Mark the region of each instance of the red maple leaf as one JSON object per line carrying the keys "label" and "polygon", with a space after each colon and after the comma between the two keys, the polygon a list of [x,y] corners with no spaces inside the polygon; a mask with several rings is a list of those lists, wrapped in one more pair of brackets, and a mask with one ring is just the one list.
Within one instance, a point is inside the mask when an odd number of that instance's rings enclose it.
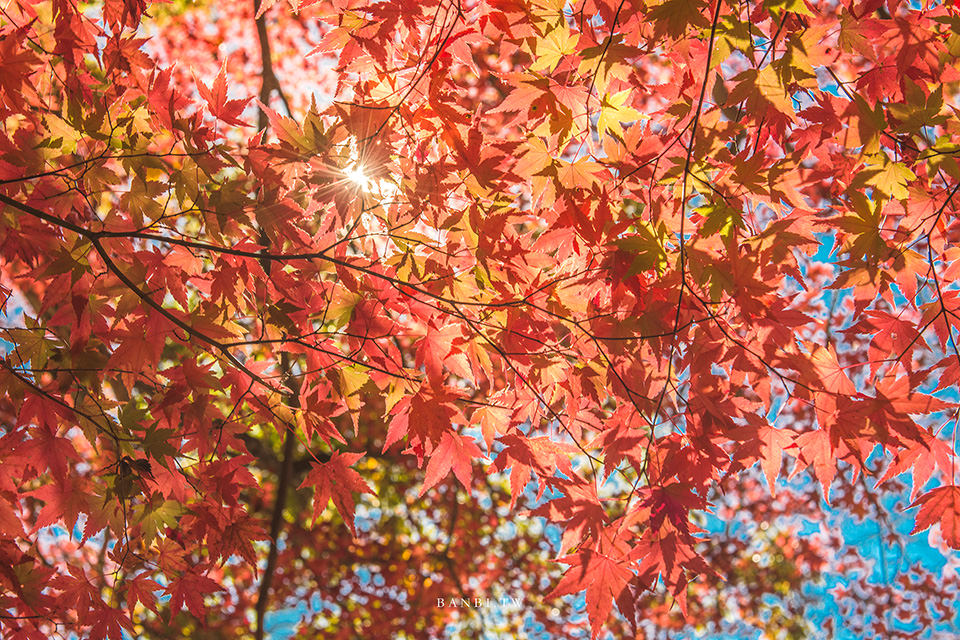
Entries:
{"label": "red maple leaf", "polygon": [[914,528],[912,534],[920,532],[939,522],[941,526],[941,535],[950,547],[954,549],[960,549],[960,486],[954,485],[947,485],[935,489],[921,496],[911,504],[909,508],[919,507]]}
{"label": "red maple leaf", "polygon": [[225,77],[225,67],[222,66],[210,89],[201,81],[197,80],[198,91],[207,103],[212,115],[229,125],[249,126],[248,124],[238,118],[248,103],[250,99],[240,99],[228,100],[228,89]]}
{"label": "red maple leaf", "polygon": [[464,436],[452,431],[447,431],[443,435],[439,444],[432,453],[426,468],[425,477],[419,495],[421,496],[429,489],[434,486],[452,470],[454,474],[461,483],[469,492],[471,487],[472,463],[474,458],[483,458],[483,454],[472,437]]}
{"label": "red maple leaf", "polygon": [[170,595],[169,607],[171,615],[175,616],[185,605],[188,611],[202,621],[206,614],[206,608],[204,604],[204,596],[223,590],[213,579],[201,574],[197,569],[188,571],[172,581],[163,592]]}
{"label": "red maple leaf", "polygon": [[375,493],[361,476],[351,468],[364,454],[334,451],[329,460],[314,466],[300,485],[300,488],[311,486],[315,488],[314,503],[314,518],[318,517],[332,499],[339,513],[353,534],[356,535],[354,520],[354,502],[353,493],[367,493],[375,495]]}
{"label": "red maple leaf", "polygon": [[586,598],[587,612],[591,626],[592,637],[597,638],[610,612],[615,598],[619,595],[635,575],[629,563],[622,559],[615,559],[603,554],[587,549],[558,560],[570,566],[554,589],[547,597],[553,598],[586,590]]}
{"label": "red maple leaf", "polygon": [[94,622],[90,630],[89,635],[90,640],[120,640],[124,637],[123,630],[125,629],[131,633],[135,633],[135,627],[127,614],[120,609],[115,609],[108,606],[98,607],[92,617]]}

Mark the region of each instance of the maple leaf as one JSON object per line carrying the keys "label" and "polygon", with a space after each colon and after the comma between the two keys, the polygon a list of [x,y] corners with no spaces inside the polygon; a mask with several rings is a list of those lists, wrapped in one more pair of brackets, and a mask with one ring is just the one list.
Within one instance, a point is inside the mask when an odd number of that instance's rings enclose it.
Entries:
{"label": "maple leaf", "polygon": [[58,575],[53,585],[60,593],[59,597],[64,605],[77,611],[82,617],[87,618],[95,608],[95,604],[100,602],[99,590],[91,582],[83,567],[68,566],[67,573]]}
{"label": "maple leaf", "polygon": [[229,125],[249,126],[238,117],[250,100],[239,100],[241,99],[227,100],[228,90],[225,77],[225,67],[221,66],[220,70],[209,89],[202,81],[197,80],[198,89],[200,94],[206,101],[212,115]]}
{"label": "maple leaf", "polygon": [[183,508],[178,501],[165,500],[155,505],[146,505],[143,515],[140,520],[143,541],[147,546],[153,541],[158,533],[168,527],[175,527],[179,516],[183,514]]}
{"label": "maple leaf", "polygon": [[543,516],[554,522],[561,523],[564,529],[560,544],[560,554],[564,553],[588,538],[596,535],[608,521],[608,517],[602,505],[595,485],[585,481],[575,473],[571,473],[571,479],[551,478],[548,482],[553,487],[562,488],[563,492],[557,497],[531,511],[533,515]]}
{"label": "maple leaf", "polygon": [[811,359],[821,377],[825,389],[832,393],[844,396],[855,394],[857,390],[843,368],[839,363],[833,347],[827,348],[816,346],[813,351]]}
{"label": "maple leaf", "polygon": [[89,632],[89,638],[92,640],[121,640],[124,636],[123,630],[125,629],[132,633],[135,631],[134,625],[125,612],[110,607],[102,607],[97,610],[96,615],[92,617],[95,621]]}
{"label": "maple leaf", "polygon": [[93,497],[84,487],[57,481],[46,485],[31,492],[32,495],[44,501],[45,505],[36,520],[36,529],[48,526],[62,520],[72,532],[81,513],[89,514],[94,511],[93,502]]}
{"label": "maple leaf", "polygon": [[549,80],[528,74],[508,74],[502,79],[512,84],[513,88],[499,105],[487,111],[488,115],[507,112],[515,112],[533,117],[540,115],[546,115],[548,109],[544,109],[543,100],[554,101],[553,95],[550,91]]}
{"label": "maple leaf", "polygon": [[577,188],[590,189],[599,179],[599,174],[603,171],[603,167],[598,163],[585,157],[571,162],[565,161],[560,161],[560,165],[557,171],[557,176],[561,184],[567,188]]}
{"label": "maple leaf", "polygon": [[761,95],[773,105],[779,112],[789,115],[792,119],[794,116],[794,110],[790,95],[785,86],[782,78],[775,65],[771,63],[759,70],[756,74],[755,81],[757,89]]}
{"label": "maple leaf", "polygon": [[54,430],[48,427],[43,427],[34,431],[34,437],[27,446],[23,448],[22,455],[29,456],[32,465],[39,471],[45,471],[48,467],[54,478],[65,483],[71,463],[80,460],[80,457],[71,441],[57,436]]}
{"label": "maple leaf", "polygon": [[622,427],[615,427],[606,430],[586,446],[590,448],[600,448],[605,452],[604,463],[604,474],[609,477],[613,471],[624,459],[628,459],[638,468],[642,466],[641,459],[644,451],[643,444],[646,439],[641,434],[639,430]]}
{"label": "maple leaf", "polygon": [[837,222],[837,227],[851,234],[854,238],[850,246],[850,251],[855,255],[863,255],[873,257],[885,256],[887,249],[887,245],[880,231],[881,222],[882,204],[880,200],[869,201],[857,192],[850,196],[853,207],[853,214],[841,217]]}
{"label": "maple leaf", "polygon": [[[884,154],[880,154],[879,169],[870,170],[870,176],[866,179],[866,183],[873,186],[883,194],[901,200],[907,199],[909,193],[907,186],[918,177],[903,163],[893,162]],[[866,172],[860,176],[867,176]]]}
{"label": "maple leaf", "polygon": [[639,541],[631,555],[641,558],[638,568],[638,577],[647,584],[660,579],[674,597],[684,616],[688,615],[686,603],[686,592],[689,581],[686,572],[690,570],[709,575],[710,569],[704,560],[694,549],[689,538],[675,531],[671,531],[664,534],[649,532]]}
{"label": "maple leaf", "polygon": [[455,397],[447,390],[433,388],[422,384],[416,395],[403,397],[394,407],[394,417],[390,423],[383,448],[384,452],[409,433],[419,446],[427,442],[438,444],[454,420],[460,416],[459,412],[450,401]]}
{"label": "maple leaf", "polygon": [[661,487],[656,487],[650,490],[648,497],[643,501],[643,506],[649,508],[651,512],[650,527],[651,531],[659,531],[668,520],[671,528],[685,534],[690,533],[689,514],[690,509],[704,509],[709,506],[706,500],[695,493],[692,486],[688,483],[671,483]]}
{"label": "maple leaf", "polygon": [[[549,475],[555,468],[568,477],[572,477],[574,473],[569,455],[577,450],[575,446],[569,444],[556,442],[546,437],[521,437],[515,434],[507,434],[497,439],[505,446],[494,459],[494,466],[499,472],[511,467],[510,483],[511,487],[511,508],[527,483],[531,469],[536,469],[539,475]],[[542,494],[542,485],[538,499]]]}
{"label": "maple leaf", "polygon": [[24,532],[22,523],[20,518],[13,507],[4,499],[0,499],[0,535],[10,538],[14,538],[23,536]]}
{"label": "maple leaf", "polygon": [[912,323],[898,318],[890,314],[877,311],[868,310],[866,314],[870,319],[872,325],[878,329],[873,335],[870,346],[871,373],[874,373],[881,364],[883,359],[895,354],[907,366],[908,370],[912,367],[912,356],[919,333]]}
{"label": "maple leaf", "polygon": [[[813,466],[814,474],[821,486],[825,501],[829,503],[830,487],[837,471],[837,464],[830,435],[826,430],[819,429],[799,434],[796,438],[795,443],[799,450],[798,460],[807,467]],[[800,470],[800,464],[795,469]]]}
{"label": "maple leaf", "polygon": [[519,176],[530,178],[536,175],[546,172],[554,163],[554,157],[550,150],[545,142],[538,138],[534,138],[529,141],[524,153],[517,161],[512,168],[512,171]]}
{"label": "maple leaf", "polygon": [[452,431],[444,433],[438,445],[431,454],[426,468],[424,481],[419,494],[421,496],[452,471],[461,484],[470,492],[471,491],[472,463],[474,458],[483,458],[483,454],[472,437],[464,436]]}
{"label": "maple leaf", "polygon": [[156,599],[155,592],[162,590],[160,585],[154,580],[141,573],[132,578],[125,581],[126,593],[126,601],[128,610],[132,616],[138,602],[142,604],[155,613],[157,613]]}
{"label": "maple leaf", "polygon": [[561,559],[559,561],[570,566],[554,589],[547,597],[553,598],[586,590],[587,613],[590,621],[592,638],[598,637],[612,607],[614,599],[620,594],[634,575],[629,563],[609,557],[603,554],[587,549]]}
{"label": "maple leaf", "polygon": [[598,135],[602,137],[608,130],[619,139],[623,137],[622,123],[633,122],[642,119],[642,114],[631,107],[624,105],[633,93],[629,89],[604,97],[601,101],[601,110],[597,121]]}
{"label": "maple leaf", "polygon": [[[322,52],[342,50],[351,39],[355,30],[362,26],[365,21],[362,15],[354,11],[343,11],[338,14],[338,26],[327,31],[318,44],[305,55],[310,56]],[[272,4],[276,0],[264,0],[263,7]],[[257,15],[258,19],[265,9],[261,8]]]}
{"label": "maple leaf", "polygon": [[765,425],[760,426],[747,429],[754,434],[751,440],[737,450],[737,457],[748,452],[751,459],[759,459],[761,467],[768,484],[771,494],[775,494],[775,488],[776,480],[779,475],[782,464],[782,457],[784,450],[794,442],[795,433]]}
{"label": "maple leaf", "polygon": [[646,12],[645,18],[655,25],[658,32],[668,34],[675,37],[683,34],[689,26],[700,27],[709,26],[709,22],[703,14],[705,3],[698,0],[666,0],[651,6],[650,10]]}
{"label": "maple leaf", "polygon": [[555,25],[542,39],[537,40],[535,61],[529,68],[533,71],[541,71],[552,72],[562,58],[575,52],[579,36],[572,33],[564,20]]}
{"label": "maple leaf", "polygon": [[148,101],[152,110],[160,117],[165,126],[173,129],[173,124],[180,112],[189,102],[186,98],[178,93],[170,86],[172,71],[169,67],[159,71],[154,75],[148,95]]}
{"label": "maple leaf", "polygon": [[354,502],[353,493],[368,493],[375,496],[375,493],[361,476],[350,467],[363,457],[364,453],[355,453],[334,451],[328,461],[315,465],[301,483],[300,488],[311,486],[315,488],[314,503],[314,518],[318,518],[329,502],[332,499],[344,522],[355,536],[356,534],[354,519]]}
{"label": "maple leaf", "polygon": [[492,448],[494,441],[498,434],[502,434],[506,433],[510,420],[511,410],[507,407],[502,407],[490,405],[485,405],[478,408],[471,416],[471,422],[475,423],[479,422],[484,443],[488,451]]}
{"label": "maple leaf", "polygon": [[882,477],[876,482],[877,487],[897,475],[912,469],[912,483],[911,500],[916,500],[917,496],[931,477],[937,466],[943,474],[951,474],[954,455],[950,445],[934,435],[924,431],[921,439],[911,443],[905,449],[898,451],[894,459]]}
{"label": "maple leaf", "polygon": [[204,619],[206,615],[206,608],[204,604],[204,596],[223,590],[215,581],[196,570],[190,570],[175,579],[165,588],[164,593],[171,596],[168,605],[172,616],[176,615],[185,605],[188,611],[199,619]]}
{"label": "maple leaf", "polygon": [[742,217],[739,211],[730,206],[724,201],[719,201],[697,209],[698,213],[705,216],[706,220],[700,228],[700,232],[707,236],[719,233],[726,236],[730,236],[734,231],[742,226]]}
{"label": "maple leaf", "polygon": [[579,56],[582,61],[579,67],[578,71],[582,76],[594,78],[593,82],[598,92],[605,93],[611,81],[623,77],[629,73],[630,66],[627,60],[639,52],[634,48],[623,44],[623,34],[613,34],[595,46],[586,48],[579,52]]}
{"label": "maple leaf", "polygon": [[455,144],[472,176],[482,188],[493,188],[504,173],[500,168],[507,158],[506,154],[494,145],[483,145],[483,137],[477,123],[467,131],[467,145],[464,146],[458,135],[454,138]]}
{"label": "maple leaf", "polygon": [[941,534],[949,546],[954,549],[960,549],[960,486],[950,485],[937,488],[919,497],[911,504],[909,508],[919,507],[914,528],[911,533],[915,534],[925,530],[939,522],[941,526]]}
{"label": "maple leaf", "polygon": [[907,81],[906,86],[906,102],[887,105],[888,112],[896,119],[900,121],[901,128],[907,131],[918,132],[925,126],[931,126],[945,121],[946,117],[939,115],[943,105],[942,88],[938,87],[926,97],[923,88],[913,82]]}

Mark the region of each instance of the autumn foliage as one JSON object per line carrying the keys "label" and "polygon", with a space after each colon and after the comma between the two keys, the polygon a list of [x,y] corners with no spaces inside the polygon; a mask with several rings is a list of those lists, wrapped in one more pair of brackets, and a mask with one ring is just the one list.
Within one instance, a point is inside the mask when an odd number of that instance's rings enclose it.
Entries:
{"label": "autumn foliage", "polygon": [[[952,620],[959,575],[885,558],[908,541],[894,520],[909,517],[955,569],[960,545],[960,487],[956,481],[960,319],[960,9],[938,2],[765,0],[348,0],[266,1],[10,0],[0,16],[0,638],[23,640],[61,638],[264,638],[278,612],[295,611],[300,637],[521,637],[654,637],[691,630],[760,629],[776,638],[811,635],[809,584],[844,575],[831,596],[859,637],[904,637]],[[850,548],[830,521],[839,512],[877,529],[874,551]],[[522,597],[518,609],[438,607],[438,599]]]}

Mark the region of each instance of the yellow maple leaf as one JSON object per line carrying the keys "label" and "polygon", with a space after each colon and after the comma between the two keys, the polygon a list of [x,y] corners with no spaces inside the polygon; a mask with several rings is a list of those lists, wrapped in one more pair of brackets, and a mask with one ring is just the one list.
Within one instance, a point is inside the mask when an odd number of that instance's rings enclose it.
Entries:
{"label": "yellow maple leaf", "polygon": [[883,154],[882,168],[867,180],[867,184],[871,185],[884,194],[899,200],[905,200],[909,194],[907,187],[908,183],[918,178],[904,163],[892,162]]}
{"label": "yellow maple leaf", "polygon": [[566,0],[532,0],[531,4],[537,9],[532,13],[540,19],[548,18],[559,18],[563,15],[563,11],[566,4]]}
{"label": "yellow maple leaf", "polygon": [[756,78],[756,84],[757,88],[763,97],[767,99],[777,110],[791,118],[791,120],[795,120],[796,116],[791,99],[779,76],[771,63],[759,71]]}
{"label": "yellow maple leaf", "polygon": [[542,39],[537,41],[535,46],[537,58],[531,66],[530,70],[552,72],[563,56],[574,53],[580,35],[571,33],[566,23],[562,22],[555,27]]}
{"label": "yellow maple leaf", "polygon": [[644,118],[643,114],[625,104],[630,95],[631,91],[628,89],[612,95],[605,96],[601,102],[601,108],[597,123],[598,133],[601,138],[607,129],[614,135],[619,138],[623,137],[622,123],[636,121]]}
{"label": "yellow maple leaf", "polygon": [[536,136],[531,136],[528,140],[528,145],[526,153],[518,159],[517,163],[513,168],[513,172],[518,176],[528,179],[541,172],[545,169],[553,164],[554,160],[553,154],[544,141]]}

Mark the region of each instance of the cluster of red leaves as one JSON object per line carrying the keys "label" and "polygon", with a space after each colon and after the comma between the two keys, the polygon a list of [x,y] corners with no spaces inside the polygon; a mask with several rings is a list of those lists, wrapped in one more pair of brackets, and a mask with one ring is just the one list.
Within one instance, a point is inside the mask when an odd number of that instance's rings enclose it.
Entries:
{"label": "cluster of red leaves", "polygon": [[[318,625],[340,634],[435,635],[463,614],[436,607],[437,598],[484,589],[534,592],[537,621],[557,636],[577,631],[573,618],[553,609],[565,596],[584,592],[589,630],[676,626],[675,616],[716,615],[689,595],[722,591],[717,572],[749,577],[746,547],[719,558],[699,520],[723,492],[757,496],[750,469],[758,465],[773,495],[786,458],[790,474],[810,473],[828,501],[841,469],[880,485],[911,472],[917,532],[936,525],[948,546],[960,549],[960,509],[952,435],[957,418],[960,215],[953,198],[960,187],[957,53],[960,12],[946,5],[918,10],[895,0],[852,3],[599,0],[358,1],[147,5],[137,0],[15,2],[0,17],[0,291],[4,303],[0,368],[0,618],[5,639],[78,632],[92,638],[157,637],[215,623],[229,637],[262,636],[270,602],[311,601]],[[775,583],[798,590],[805,567],[819,572],[827,553],[784,532],[769,545],[779,549]],[[550,592],[539,579],[554,575],[539,525],[513,511],[519,502],[559,531],[563,574]],[[752,592],[736,606],[756,611],[763,594]]]}

